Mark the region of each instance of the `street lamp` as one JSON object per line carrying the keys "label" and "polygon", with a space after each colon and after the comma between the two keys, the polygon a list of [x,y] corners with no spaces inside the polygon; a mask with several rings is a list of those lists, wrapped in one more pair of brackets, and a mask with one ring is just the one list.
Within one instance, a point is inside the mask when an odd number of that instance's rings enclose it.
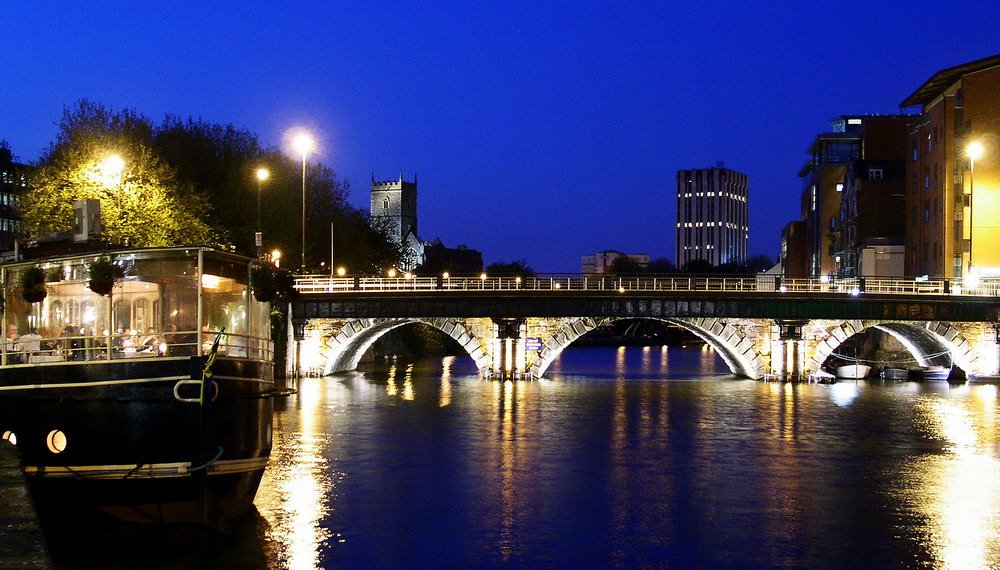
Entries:
{"label": "street lamp", "polygon": [[[118,154],[110,154],[98,163],[96,167],[97,173],[97,179],[111,194],[111,190],[121,182],[121,175],[125,166],[125,160]],[[123,203],[120,191],[113,194],[118,208],[118,216],[120,220],[124,220]],[[124,242],[123,236],[119,236],[123,244]]]}
{"label": "street lamp", "polygon": [[276,267],[280,267],[281,251],[275,248],[271,253],[271,258],[275,266]]}
{"label": "street lamp", "polygon": [[255,236],[255,243],[257,250],[258,257],[260,257],[260,249],[262,246],[261,219],[261,195],[262,183],[269,178],[269,171],[265,168],[260,168],[256,170],[256,175],[258,183],[257,204],[257,224]]}
{"label": "street lamp", "polygon": [[124,159],[119,154],[111,154],[102,160],[97,167],[101,175],[103,184],[109,188],[117,184],[116,180],[124,169],[125,163]]}
{"label": "street lamp", "polygon": [[984,148],[981,142],[977,141],[972,141],[966,148],[966,154],[969,158],[970,164],[969,220],[970,236],[970,243],[968,268],[971,275],[973,264],[973,220],[973,197],[974,175],[974,169],[975,161],[982,157],[984,153]]}
{"label": "street lamp", "polygon": [[305,273],[306,261],[305,223],[306,217],[306,163],[308,154],[315,149],[315,142],[312,136],[306,132],[301,132],[293,138],[292,145],[295,150],[302,155],[302,184],[301,237],[301,271]]}

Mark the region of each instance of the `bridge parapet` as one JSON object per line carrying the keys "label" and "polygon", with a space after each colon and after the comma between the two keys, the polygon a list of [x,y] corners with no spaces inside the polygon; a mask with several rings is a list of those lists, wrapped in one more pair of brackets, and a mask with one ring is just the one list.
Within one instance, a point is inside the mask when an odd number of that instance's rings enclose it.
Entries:
{"label": "bridge parapet", "polygon": [[405,275],[391,278],[371,277],[337,277],[318,275],[296,277],[295,287],[300,293],[308,295],[355,291],[360,292],[436,291],[441,292],[478,291],[592,291],[625,292],[658,291],[792,293],[867,294],[922,295],[1000,296],[1000,279],[990,278],[969,287],[956,280],[873,277],[842,279],[814,278],[786,278],[763,274],[751,277],[739,276],[707,276],[703,274],[651,276],[571,276],[561,275],[522,277],[457,276],[443,277],[421,277]]}

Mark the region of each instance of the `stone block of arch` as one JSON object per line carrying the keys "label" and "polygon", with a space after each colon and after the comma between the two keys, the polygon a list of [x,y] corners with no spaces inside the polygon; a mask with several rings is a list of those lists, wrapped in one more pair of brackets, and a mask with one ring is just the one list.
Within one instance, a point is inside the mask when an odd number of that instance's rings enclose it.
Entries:
{"label": "stone block of arch", "polygon": [[935,322],[873,321],[850,320],[841,322],[828,331],[828,337],[817,344],[808,364],[807,373],[818,371],[823,363],[845,341],[852,336],[871,328],[877,328],[892,335],[908,349],[920,365],[927,366],[935,354],[948,353],[952,362],[969,372],[980,372],[977,367],[977,358],[972,346],[959,329],[950,323]]}
{"label": "stone block of arch", "polygon": [[691,332],[713,347],[721,356],[734,375],[755,379],[762,377],[765,369],[765,360],[760,353],[754,340],[747,337],[745,330],[738,319],[696,319],[641,317],[610,317],[597,319],[588,317],[582,318],[570,319],[549,336],[542,339],[542,349],[538,356],[529,366],[528,373],[535,377],[541,377],[555,358],[569,345],[583,335],[603,325],[619,320],[632,320],[638,318],[663,321],[683,328]]}
{"label": "stone block of arch", "polygon": [[325,374],[355,370],[362,357],[376,341],[391,330],[409,324],[420,323],[436,328],[453,339],[466,351],[476,364],[478,370],[483,373],[489,370],[492,362],[490,357],[484,349],[484,342],[479,336],[468,329],[460,320],[445,318],[371,318],[367,319],[353,319],[345,323],[337,334],[328,339],[322,352],[326,359],[323,369]]}

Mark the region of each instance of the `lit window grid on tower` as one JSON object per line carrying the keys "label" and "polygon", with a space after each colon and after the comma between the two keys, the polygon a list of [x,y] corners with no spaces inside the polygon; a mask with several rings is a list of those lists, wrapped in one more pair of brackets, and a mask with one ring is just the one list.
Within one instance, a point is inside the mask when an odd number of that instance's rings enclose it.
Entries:
{"label": "lit window grid on tower", "polygon": [[729,169],[717,168],[682,170],[677,172],[677,212],[676,235],[677,265],[681,266],[695,259],[703,259],[717,266],[727,263],[737,263],[745,261],[748,235],[748,180],[746,175]]}

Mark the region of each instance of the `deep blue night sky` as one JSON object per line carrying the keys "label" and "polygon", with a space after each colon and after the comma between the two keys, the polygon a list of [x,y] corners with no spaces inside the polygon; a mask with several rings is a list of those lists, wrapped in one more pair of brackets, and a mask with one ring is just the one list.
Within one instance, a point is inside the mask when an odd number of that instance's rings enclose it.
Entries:
{"label": "deep blue night sky", "polygon": [[481,249],[486,262],[525,259],[538,271],[577,272],[583,254],[610,248],[674,259],[674,176],[677,169],[711,167],[718,161],[750,175],[750,252],[776,256],[781,226],[798,215],[799,170],[811,139],[839,114],[899,112],[898,104],[937,70],[1000,52],[997,36],[1000,2],[849,2],[810,7],[791,2],[522,3],[184,2],[7,2],[0,5],[0,135],[24,161],[35,161],[53,137],[62,108],[84,97],[119,108],[129,106],[157,120],[169,113],[227,123],[258,133],[266,143],[280,145],[286,129],[304,124],[321,136],[321,160],[352,182],[351,202],[368,208],[368,179],[419,175],[420,237]]}

